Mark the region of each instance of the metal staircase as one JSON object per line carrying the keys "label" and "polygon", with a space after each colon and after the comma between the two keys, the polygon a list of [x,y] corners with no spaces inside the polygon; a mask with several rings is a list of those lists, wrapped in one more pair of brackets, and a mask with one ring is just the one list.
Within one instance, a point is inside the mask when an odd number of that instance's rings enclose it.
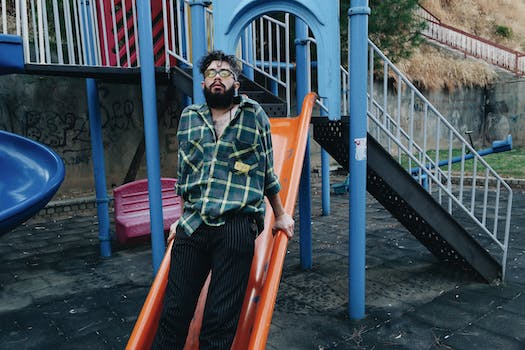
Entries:
{"label": "metal staircase", "polygon": [[[367,154],[367,191],[372,195],[430,251],[441,260],[464,270],[472,271],[485,280],[491,282],[501,278],[501,266],[464,228],[465,222],[460,223],[451,215],[422,187],[418,181],[403,169],[398,162],[368,133]],[[317,118],[314,122],[314,138],[343,168],[348,169],[349,163],[348,151],[349,147],[349,118],[345,117],[338,121],[330,121],[325,118]]]}
{"label": "metal staircase", "polygon": [[[504,280],[509,237],[512,202],[512,190],[464,138],[401,73],[382,53],[373,43],[369,42],[369,54],[367,176],[367,190],[437,257],[465,269],[475,270],[480,277],[489,282]],[[314,120],[314,139],[347,170],[349,163],[349,117],[336,121],[329,121],[321,117]]]}

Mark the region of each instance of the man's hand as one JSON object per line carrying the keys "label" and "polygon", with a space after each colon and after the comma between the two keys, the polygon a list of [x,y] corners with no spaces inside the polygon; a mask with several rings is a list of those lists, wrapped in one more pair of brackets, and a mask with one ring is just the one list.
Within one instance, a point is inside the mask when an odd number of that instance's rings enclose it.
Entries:
{"label": "man's hand", "polygon": [[178,220],[174,222],[170,227],[169,236],[168,234],[167,242],[168,244],[174,239],[179,220]]}
{"label": "man's hand", "polygon": [[294,221],[292,217],[288,214],[287,213],[283,213],[282,215],[276,216],[275,221],[273,228],[273,232],[274,234],[279,230],[283,230],[290,240],[293,237],[294,233]]}

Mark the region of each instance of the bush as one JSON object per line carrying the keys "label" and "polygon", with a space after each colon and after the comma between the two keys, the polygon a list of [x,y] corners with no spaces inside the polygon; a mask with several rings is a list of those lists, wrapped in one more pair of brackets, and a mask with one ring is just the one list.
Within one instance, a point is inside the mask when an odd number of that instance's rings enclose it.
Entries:
{"label": "bush", "polygon": [[511,28],[508,27],[503,25],[495,25],[495,29],[494,30],[496,35],[497,35],[504,38],[509,38],[512,36],[512,32]]}

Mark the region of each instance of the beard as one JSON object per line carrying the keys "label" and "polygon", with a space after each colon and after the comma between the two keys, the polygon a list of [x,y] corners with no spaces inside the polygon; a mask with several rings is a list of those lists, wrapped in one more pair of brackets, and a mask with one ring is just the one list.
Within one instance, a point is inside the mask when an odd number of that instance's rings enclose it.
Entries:
{"label": "beard", "polygon": [[211,108],[226,108],[230,107],[233,103],[234,96],[235,92],[234,86],[230,87],[232,88],[226,90],[223,92],[219,92],[213,93],[209,87],[204,87],[203,90],[204,95],[207,105]]}

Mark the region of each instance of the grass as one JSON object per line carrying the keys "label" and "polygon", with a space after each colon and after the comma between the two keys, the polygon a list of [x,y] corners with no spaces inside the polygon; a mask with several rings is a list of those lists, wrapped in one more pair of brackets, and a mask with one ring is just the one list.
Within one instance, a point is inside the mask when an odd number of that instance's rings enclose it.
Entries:
{"label": "grass", "polygon": [[[509,151],[491,154],[482,157],[497,174],[504,178],[525,179],[525,148],[515,148]],[[465,173],[472,173],[473,165],[473,160],[466,160],[464,165]],[[459,173],[461,170],[461,162],[452,164],[452,173]],[[476,169],[478,176],[482,175],[484,172],[484,167],[478,163]],[[444,150],[440,152],[440,160],[444,160],[448,153],[448,151]],[[404,156],[401,163],[404,168],[408,167],[407,161]],[[458,156],[461,154],[460,150],[453,150],[453,157]],[[428,152],[428,154],[431,159],[435,159],[435,152]],[[412,163],[411,168],[417,167],[415,163]],[[446,166],[441,168],[446,171]]]}
{"label": "grass", "polygon": [[483,157],[490,166],[501,176],[505,178],[514,178],[525,179],[525,148],[515,148],[510,151],[487,155],[488,156]]}

